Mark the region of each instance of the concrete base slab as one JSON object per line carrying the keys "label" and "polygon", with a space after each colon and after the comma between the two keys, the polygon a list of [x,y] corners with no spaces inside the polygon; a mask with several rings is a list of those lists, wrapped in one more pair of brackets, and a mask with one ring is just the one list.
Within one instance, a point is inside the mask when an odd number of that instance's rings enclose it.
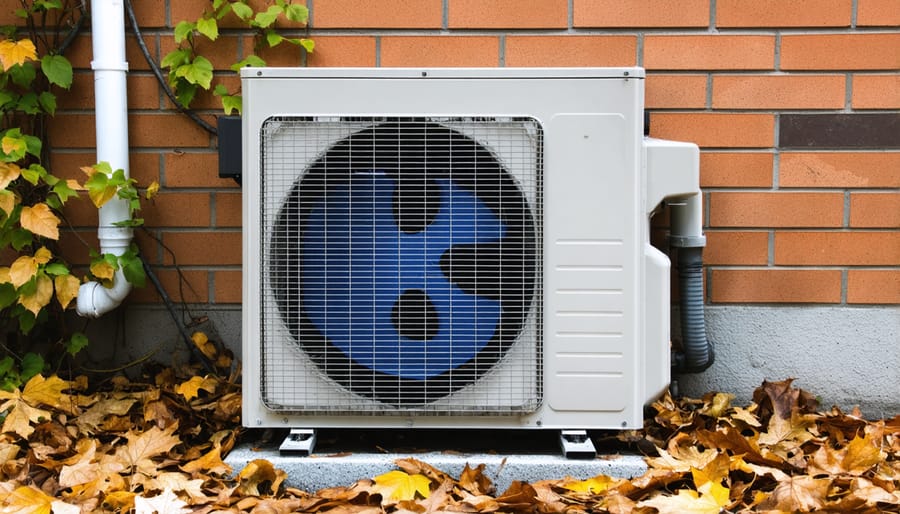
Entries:
{"label": "concrete base slab", "polygon": [[396,459],[411,458],[425,462],[457,478],[467,463],[471,468],[485,463],[485,475],[493,481],[498,493],[505,491],[513,481],[535,482],[541,480],[571,477],[579,479],[587,479],[601,474],[621,478],[630,478],[642,475],[647,469],[644,459],[636,455],[598,455],[596,459],[584,460],[567,459],[559,455],[546,455],[429,452],[408,454],[390,453],[314,454],[307,457],[280,454],[276,445],[259,449],[246,445],[237,447],[224,460],[237,472],[254,459],[264,459],[270,461],[276,468],[284,470],[288,474],[287,485],[311,492],[330,487],[348,486],[361,479],[374,477],[398,468],[394,463]]}

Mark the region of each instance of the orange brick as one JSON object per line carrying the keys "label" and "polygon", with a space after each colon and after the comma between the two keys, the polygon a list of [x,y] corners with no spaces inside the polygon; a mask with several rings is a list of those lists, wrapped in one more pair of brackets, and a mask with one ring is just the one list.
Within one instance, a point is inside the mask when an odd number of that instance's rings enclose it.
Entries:
{"label": "orange brick", "polygon": [[215,227],[240,227],[242,224],[242,194],[238,193],[218,192],[215,195],[216,212]]}
{"label": "orange brick", "polygon": [[833,193],[733,192],[711,192],[709,203],[709,223],[711,227],[841,227],[843,220],[843,193]]}
{"label": "orange brick", "polygon": [[900,260],[900,232],[871,231],[831,232],[819,232],[800,231],[796,232],[775,232],[775,264],[782,265],[896,265]]}
{"label": "orange brick", "polygon": [[58,113],[53,118],[49,125],[48,132],[54,148],[96,148],[95,129],[95,120],[93,114],[80,114]]}
{"label": "orange brick", "polygon": [[[192,270],[158,269],[154,268],[153,272],[159,279],[165,292],[174,302],[199,303],[208,303],[208,272],[201,270]],[[161,301],[161,297],[152,283],[148,280],[145,288],[135,288],[129,296],[128,301],[140,303],[156,303]]]}
{"label": "orange brick", "polygon": [[63,210],[65,220],[62,226],[66,226],[70,225],[76,228],[87,228],[91,227],[96,228],[99,222],[98,215],[98,210],[89,199],[86,194],[80,194],[78,198],[72,198],[68,200]]}
{"label": "orange brick", "polygon": [[210,193],[198,193],[170,192],[160,192],[151,199],[142,203],[141,215],[145,220],[146,226],[151,227],[210,227]]}
{"label": "orange brick", "polygon": [[307,56],[307,62],[309,66],[333,67],[338,66],[356,67],[365,66],[376,66],[376,55],[375,38],[370,36],[316,36],[312,37],[316,44],[315,51]]}
{"label": "orange brick", "polygon": [[242,272],[239,270],[222,270],[213,272],[214,288],[214,303],[242,303]]}
{"label": "orange brick", "polygon": [[568,0],[454,0],[449,2],[448,25],[450,29],[467,28],[486,28],[497,29],[512,28],[516,29],[535,28],[566,28],[568,24]]}
{"label": "orange brick", "polygon": [[768,260],[768,232],[760,232],[713,231],[706,231],[707,245],[703,253],[704,263],[710,265],[766,265]]}
{"label": "orange brick", "polygon": [[718,75],[713,77],[712,88],[712,108],[717,109],[841,109],[845,102],[845,77],[840,75]]}
{"label": "orange brick", "polygon": [[[93,58],[92,44],[90,35],[76,37],[69,48],[66,55],[75,69],[91,69],[90,63]],[[149,71],[150,68],[134,37],[126,34],[126,59],[130,71]],[[144,34],[144,40],[150,54],[158,63],[160,59],[158,54],[155,50],[156,46],[153,41],[155,36],[151,34]],[[172,39],[169,37],[165,36],[161,39]]]}
{"label": "orange brick", "polygon": [[138,187],[144,188],[148,186],[154,181],[159,181],[159,154],[154,152],[147,153],[132,151],[129,156],[130,177],[136,180]]}
{"label": "orange brick", "polygon": [[891,75],[854,75],[852,82],[852,108],[857,109],[895,109],[900,108],[900,73]]}
{"label": "orange brick", "polygon": [[781,68],[785,70],[897,70],[900,66],[900,33],[857,33],[847,34],[783,35],[781,42]]}
{"label": "orange brick", "polygon": [[743,0],[718,0],[716,4],[716,27],[759,27],[763,28],[778,27],[850,27],[852,11],[852,0],[792,0],[788,2],[781,0],[757,0],[750,2]]}
{"label": "orange brick", "polygon": [[645,83],[645,107],[649,109],[670,108],[702,108],[706,106],[707,75],[657,74],[648,74]]}
{"label": "orange brick", "polygon": [[574,0],[573,23],[575,27],[639,27],[705,27],[709,25],[709,1],[702,0]]}
{"label": "orange brick", "polygon": [[237,188],[239,187],[232,179],[222,179],[218,177],[218,154],[209,152],[199,153],[171,152],[164,155],[165,177],[165,186],[171,188],[213,187],[220,188]]}
{"label": "orange brick", "polygon": [[[242,251],[241,232],[235,232],[215,231],[213,232],[192,231],[188,232],[165,232],[162,237],[163,243],[171,249],[179,265],[240,265]],[[167,253],[164,262],[168,265],[173,264],[171,255]]]}
{"label": "orange brick", "polygon": [[844,152],[794,152],[781,154],[779,170],[779,187],[825,187],[848,188],[900,187],[900,152],[878,152],[866,153]]}
{"label": "orange brick", "polygon": [[715,269],[711,275],[711,301],[718,303],[839,303],[841,299],[841,270],[754,269],[750,270],[734,269]]}
{"label": "orange brick", "polygon": [[317,2],[313,5],[311,16],[312,22],[311,26],[315,28],[440,28],[442,24],[443,9],[441,0],[396,0],[387,5],[381,2],[374,2],[366,0],[328,0]]}
{"label": "orange brick", "polygon": [[[239,49],[242,43],[242,38],[238,36],[231,36],[221,35],[213,42],[204,37],[196,38],[194,45],[196,53],[208,59],[216,70],[229,70],[231,65],[240,60],[239,55]],[[161,55],[164,56],[177,48],[174,38],[162,36],[160,41]],[[245,47],[247,53],[252,52],[252,44]],[[294,49],[293,45],[287,45]]]}
{"label": "orange brick", "polygon": [[243,45],[245,52],[251,52],[264,60],[267,66],[274,67],[297,67],[302,65],[306,51],[301,47],[288,43],[283,43],[273,47],[268,47],[266,44],[258,48],[254,48],[254,37],[245,37]]}
{"label": "orange brick", "polygon": [[774,69],[775,37],[767,35],[655,35],[651,34],[644,37],[644,57],[643,64],[647,69],[656,70],[729,70]]}
{"label": "orange brick", "polygon": [[633,36],[610,36],[508,36],[506,40],[506,65],[511,67],[522,66],[634,66],[637,62],[637,38]]}
{"label": "orange brick", "polygon": [[[133,9],[139,26],[143,32],[146,28],[157,27],[166,27],[166,10],[158,4],[154,2],[132,2]],[[131,29],[130,21],[126,21],[126,25],[129,30]]]}
{"label": "orange brick", "polygon": [[693,142],[703,147],[728,147],[741,148],[772,147],[774,143],[774,116],[770,114],[720,113],[651,113],[651,134],[655,137]]}
{"label": "orange brick", "polygon": [[162,114],[131,114],[129,118],[129,138],[131,147],[165,147],[169,148],[176,147],[210,147],[210,135],[184,115]]}
{"label": "orange brick", "polygon": [[896,0],[858,0],[857,11],[857,26],[877,26],[896,27],[900,26],[900,6]]}
{"label": "orange brick", "polygon": [[703,152],[700,156],[700,187],[771,187],[773,182],[773,165],[774,157],[772,153]]}
{"label": "orange brick", "polygon": [[900,270],[895,269],[885,270],[872,270],[852,269],[848,271],[847,302],[855,304],[900,304]]}
{"label": "orange brick", "polygon": [[499,39],[491,36],[384,36],[381,41],[381,65],[388,67],[406,66],[489,67],[497,66],[499,62]]}
{"label": "orange brick", "polygon": [[[900,228],[900,193],[892,193],[884,192],[870,193],[850,193],[850,226],[868,228]],[[896,264],[900,265],[900,259]]]}
{"label": "orange brick", "polygon": [[[169,2],[169,8],[171,12],[170,19],[173,25],[182,20],[195,21],[206,10],[210,9],[212,3],[208,0],[179,0],[175,2]],[[229,13],[222,19],[218,21],[219,28],[247,28],[247,23],[239,19],[233,13]],[[250,0],[246,3],[257,12],[264,11],[273,3],[267,0]],[[276,21],[276,26],[282,28],[294,28],[303,27],[304,25],[286,20],[283,16]],[[292,0],[292,3],[306,4],[296,0]],[[157,4],[150,2],[151,6]]]}

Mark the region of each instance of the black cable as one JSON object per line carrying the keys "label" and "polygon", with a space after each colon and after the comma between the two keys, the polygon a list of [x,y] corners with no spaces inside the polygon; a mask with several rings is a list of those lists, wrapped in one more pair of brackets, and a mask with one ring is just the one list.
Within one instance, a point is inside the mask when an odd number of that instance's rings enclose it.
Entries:
{"label": "black cable", "polygon": [[124,0],[124,6],[139,46],[144,57],[158,81],[163,88],[165,93],[179,111],[183,113],[209,133],[213,135],[217,135],[217,129],[204,120],[193,111],[183,106],[169,86],[156,62],[152,57],[144,41],[130,0]]}
{"label": "black cable", "polygon": [[141,256],[143,267],[147,276],[153,283],[177,327],[183,340],[189,351],[193,356],[199,359],[206,371],[210,374],[216,374],[213,366],[207,358],[194,343],[183,323],[179,322],[178,315],[171,299],[168,295],[158,278],[152,270],[148,262]]}
{"label": "black cable", "polygon": [[81,14],[75,22],[75,23],[59,46],[58,51],[59,55],[63,55],[68,48],[72,43],[80,32],[83,27],[84,23],[87,18],[87,14],[84,1],[81,1],[78,9]]}

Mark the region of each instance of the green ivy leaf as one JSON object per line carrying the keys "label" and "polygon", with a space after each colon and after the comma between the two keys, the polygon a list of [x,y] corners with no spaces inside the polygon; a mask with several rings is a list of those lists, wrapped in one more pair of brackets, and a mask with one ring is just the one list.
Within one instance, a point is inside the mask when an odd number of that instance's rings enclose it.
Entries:
{"label": "green ivy leaf", "polygon": [[[10,283],[4,283],[0,285],[0,309],[6,308],[14,303],[18,298],[18,294],[14,285]],[[2,375],[1,371],[0,375]]]}
{"label": "green ivy leaf", "polygon": [[242,97],[239,95],[221,95],[221,100],[223,109],[227,115],[231,115],[235,110],[238,114],[242,114]]}
{"label": "green ivy leaf", "polygon": [[215,18],[202,18],[197,21],[196,30],[212,41],[216,40],[219,34],[217,22]]}
{"label": "green ivy leaf", "polygon": [[173,69],[190,62],[190,51],[187,49],[177,49],[167,54],[161,61],[161,66],[165,68],[169,68]]}
{"label": "green ivy leaf", "polygon": [[32,164],[27,168],[21,170],[21,176],[27,181],[33,185],[37,185],[40,180],[47,175],[47,171],[40,165],[36,164]]}
{"label": "green ivy leaf", "polygon": [[70,187],[67,181],[60,180],[52,186],[52,191],[59,197],[60,201],[64,204],[70,198],[78,196],[78,192]]}
{"label": "green ivy leaf", "polygon": [[124,220],[117,222],[113,223],[114,226],[121,227],[136,227],[143,226],[144,222],[144,218],[133,218],[128,220]]}
{"label": "green ivy leaf", "polygon": [[175,41],[179,44],[188,39],[192,38],[193,31],[196,29],[196,24],[186,21],[180,21],[176,26],[174,32],[174,37]]}
{"label": "green ivy leaf", "polygon": [[15,65],[8,70],[9,75],[14,84],[26,89],[30,89],[32,84],[36,77],[36,70],[31,62],[27,62],[21,65]]}
{"label": "green ivy leaf", "polygon": [[45,91],[40,94],[38,98],[40,105],[44,111],[51,115],[54,115],[57,107],[56,99],[55,95],[49,92]]}
{"label": "green ivy leaf", "polygon": [[272,25],[277,19],[279,15],[283,13],[283,9],[272,4],[265,12],[258,12],[254,17],[252,24],[253,26],[261,28],[266,28]]}
{"label": "green ivy leaf", "polygon": [[73,80],[73,73],[72,66],[68,59],[61,55],[46,55],[41,60],[41,68],[44,74],[51,83],[69,90]]}
{"label": "green ivy leaf", "polygon": [[70,340],[65,343],[65,348],[66,352],[73,356],[77,354],[86,347],[89,345],[89,341],[86,335],[80,332],[75,332],[70,339]]}
{"label": "green ivy leaf", "polygon": [[285,38],[273,30],[266,30],[265,33],[266,40],[269,47],[274,47],[281,43]]}
{"label": "green ivy leaf", "polygon": [[[26,152],[38,158],[42,157],[41,156],[41,151],[43,143],[40,138],[30,135],[25,135],[24,138],[26,145]],[[31,167],[36,167],[40,169],[42,176],[47,173],[42,166],[38,165],[33,165]]]}
{"label": "green ivy leaf", "polygon": [[70,274],[68,267],[61,263],[51,263],[47,264],[44,268],[45,273],[49,275],[54,276]]}
{"label": "green ivy leaf", "polygon": [[184,106],[189,106],[195,95],[197,90],[197,86],[188,82],[187,80],[179,79],[175,85],[175,91],[178,101]]}
{"label": "green ivy leaf", "polygon": [[4,90],[0,90],[0,108],[5,107],[16,99],[14,95],[9,92]]}
{"label": "green ivy leaf", "polygon": [[19,251],[33,243],[33,235],[30,231],[20,228],[12,232],[10,244],[11,244],[14,250]]}
{"label": "green ivy leaf", "polygon": [[252,8],[243,2],[235,2],[231,4],[231,9],[238,18],[245,21],[252,17],[254,12]]}
{"label": "green ivy leaf", "polygon": [[305,38],[301,38],[299,41],[300,46],[302,46],[307,52],[311,53],[314,51],[315,45],[314,40]]}
{"label": "green ivy leaf", "polygon": [[284,9],[285,14],[288,19],[295,22],[303,23],[307,23],[309,13],[308,9],[305,5],[297,4],[289,4]]}
{"label": "green ivy leaf", "polygon": [[232,71],[238,71],[244,67],[266,67],[266,62],[262,59],[255,55],[252,54],[244,59],[234,64],[230,67]]}
{"label": "green ivy leaf", "polygon": [[34,91],[29,91],[20,97],[16,105],[16,109],[30,115],[40,114],[41,110],[37,95]]}
{"label": "green ivy leaf", "polygon": [[185,79],[191,84],[194,84],[206,89],[210,88],[213,75],[213,66],[209,60],[202,56],[197,56],[192,63],[179,67],[176,71],[176,75]]}
{"label": "green ivy leaf", "polygon": [[124,275],[128,282],[138,287],[144,287],[146,282],[146,276],[142,262],[137,252],[137,247],[133,244],[130,249],[123,254],[119,259],[120,264]]}
{"label": "green ivy leaf", "polygon": [[[45,366],[45,362],[42,356],[32,352],[28,352],[23,357],[21,364],[21,381],[26,382],[36,375],[42,372]],[[30,318],[34,319],[33,314]]]}

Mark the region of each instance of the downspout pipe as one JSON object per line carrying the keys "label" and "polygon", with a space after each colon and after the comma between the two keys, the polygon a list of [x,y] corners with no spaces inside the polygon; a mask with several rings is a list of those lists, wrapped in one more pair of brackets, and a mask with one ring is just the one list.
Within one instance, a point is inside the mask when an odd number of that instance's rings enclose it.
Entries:
{"label": "downspout pipe", "polygon": [[[129,162],[126,75],[128,65],[125,55],[125,24],[123,0],[91,0],[91,11],[93,59],[91,65],[94,72],[96,131],[96,162],[108,162],[113,170],[122,169],[129,177]],[[99,221],[98,236],[101,253],[119,256],[127,252],[133,237],[132,228],[114,226],[118,222],[131,219],[128,202],[115,196],[99,209]],[[98,282],[87,282],[79,288],[76,309],[78,314],[85,317],[99,317],[120,305],[130,292],[131,286],[120,269],[116,273],[111,287],[106,287]]]}
{"label": "downspout pipe", "polygon": [[676,355],[673,361],[673,370],[678,373],[699,373],[710,367],[714,361],[713,345],[707,338],[704,307],[702,253],[706,240],[702,232],[702,194],[698,192],[670,203],[671,226],[670,231],[670,246],[678,249],[677,262],[677,270],[679,279],[680,307],[683,352]]}

